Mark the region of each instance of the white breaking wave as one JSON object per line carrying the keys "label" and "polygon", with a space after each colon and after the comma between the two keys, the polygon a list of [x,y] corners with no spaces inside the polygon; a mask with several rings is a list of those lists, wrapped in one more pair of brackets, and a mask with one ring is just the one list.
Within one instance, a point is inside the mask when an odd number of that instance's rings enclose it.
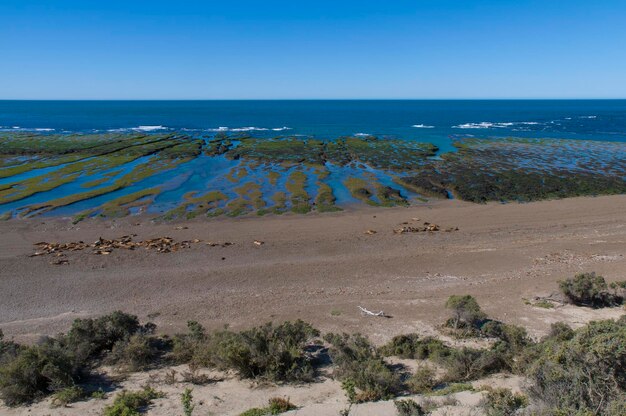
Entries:
{"label": "white breaking wave", "polygon": [[417,125],[413,125],[410,127],[417,128],[428,128],[426,129],[434,128],[435,126],[420,124],[415,124]]}
{"label": "white breaking wave", "polygon": [[[270,130],[269,128],[259,127],[249,126],[251,127],[238,127],[232,128],[223,126],[213,129],[208,129],[208,131],[219,132],[236,132],[259,131],[266,131]],[[272,128],[271,130],[275,131],[279,131],[291,129],[288,127],[281,127],[279,128]]]}
{"label": "white breaking wave", "polygon": [[487,122],[481,122],[479,123],[467,123],[454,126],[451,128],[468,129],[487,129],[493,127],[493,123]]}
{"label": "white breaking wave", "polygon": [[354,136],[359,137],[365,137],[372,136],[371,134],[365,133],[358,133],[354,134]]}
{"label": "white breaking wave", "polygon": [[506,128],[515,126],[526,125],[539,125],[539,122],[482,122],[478,123],[468,123],[452,126],[452,128],[465,129],[478,129],[501,128]]}
{"label": "white breaking wave", "polygon": [[12,127],[4,126],[0,126],[0,130],[5,131],[18,131],[27,132],[31,131],[40,132],[48,132],[55,131],[55,129],[53,128],[23,128],[19,126],[10,126]]}
{"label": "white breaking wave", "polygon": [[582,116],[578,118],[585,119],[594,119],[598,117],[594,115],[589,115],[591,116]]}
{"label": "white breaking wave", "polygon": [[131,129],[131,130],[138,131],[142,131],[146,132],[166,129],[168,128],[161,125],[147,125],[145,126],[140,126],[132,128]]}

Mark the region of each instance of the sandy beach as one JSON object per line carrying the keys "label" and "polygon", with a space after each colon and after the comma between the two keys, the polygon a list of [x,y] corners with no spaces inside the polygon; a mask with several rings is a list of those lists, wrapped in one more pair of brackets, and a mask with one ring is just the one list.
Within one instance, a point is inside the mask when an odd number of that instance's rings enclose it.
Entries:
{"label": "sandy beach", "polygon": [[[626,196],[610,196],[517,204],[495,204],[479,205],[454,201],[438,201],[419,206],[385,209],[363,208],[322,215],[288,215],[262,218],[223,219],[154,224],[147,218],[129,217],[113,221],[87,220],[74,225],[61,218],[0,222],[0,293],[0,326],[6,334],[25,341],[66,330],[74,318],[97,315],[120,309],[156,323],[161,331],[171,333],[182,330],[187,320],[194,319],[212,329],[227,325],[237,329],[265,322],[301,318],[326,331],[361,331],[380,343],[393,335],[441,323],[446,313],[443,305],[450,294],[473,294],[491,317],[527,327],[533,333],[542,334],[553,321],[566,318],[563,310],[548,310],[527,306],[523,300],[557,291],[556,281],[580,272],[595,271],[610,281],[623,278],[626,271]],[[28,257],[36,251],[35,242],[93,242],[100,237],[113,238],[136,233],[135,241],[169,235],[176,240],[202,240],[176,252],[162,253],[142,249],[113,251],[110,255],[96,255],[87,250],[67,253],[68,264],[53,265],[54,256]],[[442,231],[395,234],[394,229],[426,222],[438,224]],[[363,318],[358,305],[373,311],[383,310],[391,319]],[[225,247],[206,243],[233,243]],[[458,227],[458,231],[443,230]]]}

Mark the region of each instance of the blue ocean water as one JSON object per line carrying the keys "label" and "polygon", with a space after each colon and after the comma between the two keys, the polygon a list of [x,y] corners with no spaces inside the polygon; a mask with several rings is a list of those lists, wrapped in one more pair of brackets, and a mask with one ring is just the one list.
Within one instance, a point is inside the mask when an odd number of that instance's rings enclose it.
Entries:
{"label": "blue ocean water", "polygon": [[314,100],[238,101],[0,101],[0,131],[36,131],[44,133],[122,131],[126,130],[203,132],[232,131],[247,131],[256,136],[303,135],[326,139],[358,134],[389,136],[434,143],[443,151],[452,150],[451,142],[456,137],[476,136],[481,137],[531,137],[626,141],[626,100]]}

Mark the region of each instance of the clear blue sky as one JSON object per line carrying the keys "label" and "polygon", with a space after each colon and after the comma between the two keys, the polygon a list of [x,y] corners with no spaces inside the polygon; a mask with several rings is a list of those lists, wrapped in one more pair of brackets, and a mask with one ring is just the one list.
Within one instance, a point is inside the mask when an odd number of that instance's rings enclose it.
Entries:
{"label": "clear blue sky", "polygon": [[314,1],[234,0],[212,1],[74,0],[0,0],[0,99],[117,99],[306,98],[626,98],[626,0],[583,0],[500,0],[484,1],[462,0]]}

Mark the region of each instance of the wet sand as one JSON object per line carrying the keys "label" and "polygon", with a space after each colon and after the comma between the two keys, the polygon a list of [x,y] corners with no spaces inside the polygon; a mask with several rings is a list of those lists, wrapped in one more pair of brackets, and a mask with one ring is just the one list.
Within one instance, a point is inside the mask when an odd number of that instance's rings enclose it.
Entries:
{"label": "wet sand", "polygon": [[[626,195],[525,203],[477,205],[458,201],[440,201],[407,208],[358,208],[338,213],[206,220],[153,224],[148,218],[129,217],[113,221],[89,220],[72,225],[70,219],[47,219],[0,222],[0,326],[8,336],[24,341],[66,330],[74,318],[102,314],[120,309],[156,323],[162,332],[170,333],[183,330],[187,320],[194,319],[213,329],[227,324],[236,329],[272,321],[301,318],[326,331],[361,331],[379,343],[398,333],[431,328],[446,319],[445,301],[450,294],[473,294],[490,317],[525,326],[534,334],[544,333],[551,322],[562,319],[583,323],[587,309],[575,308],[543,309],[527,305],[522,299],[557,291],[557,281],[578,272],[596,271],[609,281],[625,279],[626,271]],[[116,250],[107,256],[92,254],[90,250],[67,253],[68,265],[52,265],[53,256],[30,257],[38,241],[95,241],[99,237],[116,238],[126,234],[136,234],[135,241],[168,235],[177,240],[202,239],[200,243],[170,254],[144,250]],[[406,222],[413,226],[428,222],[460,230],[396,234],[392,231]],[[357,306],[387,313],[388,319],[364,317]],[[208,246],[207,242],[233,242],[229,247]]]}

